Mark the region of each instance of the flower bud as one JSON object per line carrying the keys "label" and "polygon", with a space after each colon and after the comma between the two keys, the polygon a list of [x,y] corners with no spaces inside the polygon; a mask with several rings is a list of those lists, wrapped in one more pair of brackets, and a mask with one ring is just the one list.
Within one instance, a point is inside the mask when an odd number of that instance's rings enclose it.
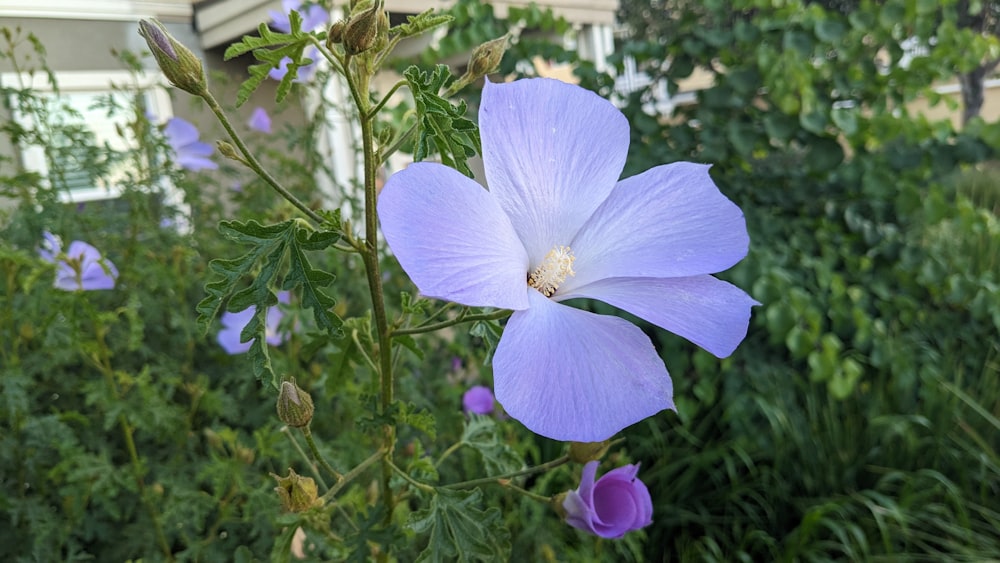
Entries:
{"label": "flower bud", "polygon": [[510,34],[508,33],[501,37],[487,42],[480,45],[474,49],[471,55],[468,70],[469,74],[473,79],[477,79],[495,71],[499,66],[508,45]]}
{"label": "flower bud", "polygon": [[344,20],[339,20],[331,25],[329,29],[326,44],[327,48],[332,50],[332,45],[342,44],[344,32],[347,22]]}
{"label": "flower bud", "polygon": [[283,509],[287,512],[304,512],[314,507],[322,505],[322,500],[318,498],[318,491],[315,481],[311,478],[298,475],[293,470],[289,468],[289,476],[283,477],[271,473],[279,485],[274,489],[277,493]]}
{"label": "flower bud", "polygon": [[[387,19],[381,7],[381,0],[375,0],[370,7],[351,17],[345,26],[343,32],[343,42],[345,50],[349,55],[356,55],[366,51],[376,45],[380,31],[384,28],[387,33]],[[385,25],[382,24],[385,17]]]}
{"label": "flower bud", "polygon": [[572,442],[568,454],[571,460],[577,463],[586,463],[592,461],[600,460],[608,451],[611,442],[606,440],[602,442]]}
{"label": "flower bud", "polygon": [[559,496],[567,524],[597,536],[611,539],[620,538],[627,532],[639,529],[651,524],[653,508],[650,493],[642,481],[637,478],[639,467],[635,465],[627,465],[614,469],[595,481],[598,461],[590,461],[583,467],[579,488]]}
{"label": "flower bud", "polygon": [[233,145],[226,141],[218,140],[216,143],[216,147],[221,155],[232,160],[243,162],[245,161],[237,152]]}
{"label": "flower bud", "polygon": [[208,89],[202,62],[197,56],[167,33],[163,25],[155,20],[139,20],[139,34],[144,38],[158,65],[166,77],[175,87],[197,96],[203,95]]}
{"label": "flower bud", "polygon": [[314,411],[314,406],[310,395],[302,389],[293,381],[286,381],[281,382],[277,403],[277,411],[279,419],[287,425],[298,428],[308,426],[312,419]]}

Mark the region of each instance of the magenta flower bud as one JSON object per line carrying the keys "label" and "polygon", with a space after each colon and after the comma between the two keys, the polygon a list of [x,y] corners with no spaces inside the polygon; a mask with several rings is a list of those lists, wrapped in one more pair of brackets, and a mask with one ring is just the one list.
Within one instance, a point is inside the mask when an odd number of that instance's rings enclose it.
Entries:
{"label": "magenta flower bud", "polygon": [[486,415],[493,413],[494,409],[494,396],[491,390],[484,386],[478,385],[470,388],[463,394],[462,403],[464,412],[473,414]]}
{"label": "magenta flower bud", "polygon": [[591,461],[584,466],[580,486],[576,491],[568,491],[562,505],[566,512],[566,520],[569,525],[604,538],[614,539],[622,537],[625,533],[645,527],[652,522],[652,503],[649,491],[643,483],[636,477],[639,466],[630,464],[610,471],[595,482],[596,472],[599,462]]}

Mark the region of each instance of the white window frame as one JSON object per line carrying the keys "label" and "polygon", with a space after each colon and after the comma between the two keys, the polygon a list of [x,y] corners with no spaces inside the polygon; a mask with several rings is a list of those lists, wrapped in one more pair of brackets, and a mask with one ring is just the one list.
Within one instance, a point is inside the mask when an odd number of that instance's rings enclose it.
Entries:
{"label": "white window frame", "polygon": [[[114,84],[135,84],[136,76],[126,71],[62,71],[54,73],[61,93],[65,94],[99,92],[111,92]],[[167,93],[160,85],[166,83],[161,73],[139,75],[137,86],[145,91],[150,112],[163,121],[173,116],[171,101]],[[122,191],[121,186],[111,185],[106,187],[95,187],[70,191],[60,190],[59,194],[60,202],[71,203],[112,199],[120,196]],[[0,77],[0,82],[7,84],[18,84],[44,94],[50,94],[55,91],[44,73],[27,74],[2,73]],[[48,162],[43,147],[32,145],[21,147],[22,165],[26,171],[38,173],[48,183]],[[13,118],[23,126],[28,127],[32,126],[28,117],[15,113]],[[175,191],[172,186],[164,186],[168,199],[175,200],[175,196],[168,192]]]}

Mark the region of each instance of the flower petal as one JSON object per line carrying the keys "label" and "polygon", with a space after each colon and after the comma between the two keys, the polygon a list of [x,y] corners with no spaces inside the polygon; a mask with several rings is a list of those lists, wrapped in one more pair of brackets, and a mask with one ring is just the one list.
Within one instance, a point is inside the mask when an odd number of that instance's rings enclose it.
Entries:
{"label": "flower petal", "polygon": [[638,327],[620,318],[600,315],[568,307],[546,298],[538,291],[529,291],[530,309],[512,314],[499,343],[493,361],[496,397],[508,413],[536,433],[556,440],[590,442],[604,441],[623,428],[665,409],[673,409],[671,381],[663,364],[648,338]]}
{"label": "flower petal", "polygon": [[596,281],[565,295],[560,295],[560,300],[578,297],[597,299],[622,309],[692,342],[720,358],[728,357],[746,336],[752,306],[760,304],[738,287],[709,275],[679,278],[613,278]]}
{"label": "flower petal", "polygon": [[629,127],[626,118],[609,102],[582,88],[555,80],[538,78],[502,84],[485,83],[479,115],[485,172],[490,189],[510,217],[535,267],[554,245],[568,245],[577,231],[612,190],[623,169],[629,141]]}
{"label": "flower petal", "polygon": [[199,136],[197,128],[191,123],[179,117],[174,117],[167,122],[164,129],[164,133],[170,145],[176,150],[183,146],[197,141]]}
{"label": "flower petal", "polygon": [[529,287],[526,282],[528,258],[510,222],[493,196],[472,180],[452,169],[436,163],[415,163],[390,177],[378,199],[378,212],[386,240],[405,271],[424,295],[453,301],[470,306],[486,306],[518,310],[528,307]]}
{"label": "flower petal", "polygon": [[680,277],[714,273],[727,269],[745,257],[750,241],[742,211],[719,191],[708,174],[708,166],[683,162],[657,167],[619,182],[611,194],[570,244],[576,258],[574,266],[577,276],[567,279],[559,293],[566,293],[599,279],[618,277]]}

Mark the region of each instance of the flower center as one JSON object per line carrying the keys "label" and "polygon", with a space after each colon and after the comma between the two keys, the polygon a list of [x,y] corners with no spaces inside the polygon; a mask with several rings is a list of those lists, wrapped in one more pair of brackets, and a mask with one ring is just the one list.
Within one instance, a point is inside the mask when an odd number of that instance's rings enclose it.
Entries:
{"label": "flower center", "polygon": [[561,283],[569,276],[574,276],[575,273],[572,268],[575,258],[570,248],[566,246],[555,246],[548,253],[541,264],[528,276],[528,284],[547,297],[553,296]]}

